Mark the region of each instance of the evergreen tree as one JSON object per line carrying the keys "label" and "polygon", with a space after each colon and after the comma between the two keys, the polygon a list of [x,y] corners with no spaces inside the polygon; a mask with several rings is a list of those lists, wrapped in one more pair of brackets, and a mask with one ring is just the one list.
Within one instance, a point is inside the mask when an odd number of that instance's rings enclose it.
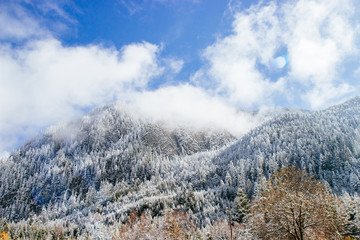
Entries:
{"label": "evergreen tree", "polygon": [[240,222],[238,223],[243,222],[244,218],[247,214],[249,210],[249,201],[248,199],[241,188],[239,188],[233,204],[232,213],[232,217],[233,221]]}

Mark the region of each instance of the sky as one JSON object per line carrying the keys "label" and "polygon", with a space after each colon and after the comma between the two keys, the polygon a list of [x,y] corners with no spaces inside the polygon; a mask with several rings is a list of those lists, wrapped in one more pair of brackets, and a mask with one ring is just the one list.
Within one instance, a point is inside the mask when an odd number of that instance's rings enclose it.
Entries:
{"label": "sky", "polygon": [[0,157],[6,155],[53,124],[69,121],[82,115],[97,107],[114,102],[126,103],[135,111],[150,117],[172,121],[180,120],[198,125],[210,125],[241,133],[252,127],[250,121],[239,109],[251,110],[276,107],[285,107],[318,110],[360,94],[360,2],[356,0],[289,0],[265,1],[217,0],[108,0],[104,1],[66,0],[0,0]]}

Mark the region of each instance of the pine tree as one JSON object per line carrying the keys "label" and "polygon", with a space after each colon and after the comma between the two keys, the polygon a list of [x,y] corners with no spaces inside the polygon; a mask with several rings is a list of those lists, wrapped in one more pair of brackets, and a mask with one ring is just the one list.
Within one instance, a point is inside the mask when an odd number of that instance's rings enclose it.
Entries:
{"label": "pine tree", "polygon": [[233,221],[239,222],[239,223],[243,222],[244,218],[247,214],[249,210],[249,201],[248,199],[241,188],[239,188],[233,204],[232,213],[232,217]]}

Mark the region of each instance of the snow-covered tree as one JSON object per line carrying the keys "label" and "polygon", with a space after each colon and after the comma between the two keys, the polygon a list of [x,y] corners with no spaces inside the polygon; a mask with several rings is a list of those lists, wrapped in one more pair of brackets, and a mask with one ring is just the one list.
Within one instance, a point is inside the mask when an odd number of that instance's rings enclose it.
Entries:
{"label": "snow-covered tree", "polygon": [[243,222],[244,218],[248,213],[250,204],[250,202],[245,194],[241,188],[239,188],[237,192],[237,194],[233,203],[233,206],[231,212],[232,217],[233,221],[239,222],[239,223]]}

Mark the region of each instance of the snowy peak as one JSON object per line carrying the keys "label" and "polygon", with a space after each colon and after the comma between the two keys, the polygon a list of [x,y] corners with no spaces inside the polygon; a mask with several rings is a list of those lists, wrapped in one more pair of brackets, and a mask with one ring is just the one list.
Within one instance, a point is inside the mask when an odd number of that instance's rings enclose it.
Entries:
{"label": "snowy peak", "polygon": [[197,152],[216,149],[224,146],[235,139],[231,134],[223,130],[209,129],[187,129],[181,126],[177,127],[171,127],[165,123],[145,119],[131,113],[131,109],[125,108],[121,108],[117,105],[113,104],[94,111],[82,118],[65,126],[56,128],[49,129],[44,137],[52,140],[63,146],[67,146],[76,147],[88,153],[95,151],[101,151],[110,148],[115,149],[121,147],[125,143],[134,144],[138,143],[144,147],[150,149],[158,154],[163,154],[168,156],[193,154]]}

